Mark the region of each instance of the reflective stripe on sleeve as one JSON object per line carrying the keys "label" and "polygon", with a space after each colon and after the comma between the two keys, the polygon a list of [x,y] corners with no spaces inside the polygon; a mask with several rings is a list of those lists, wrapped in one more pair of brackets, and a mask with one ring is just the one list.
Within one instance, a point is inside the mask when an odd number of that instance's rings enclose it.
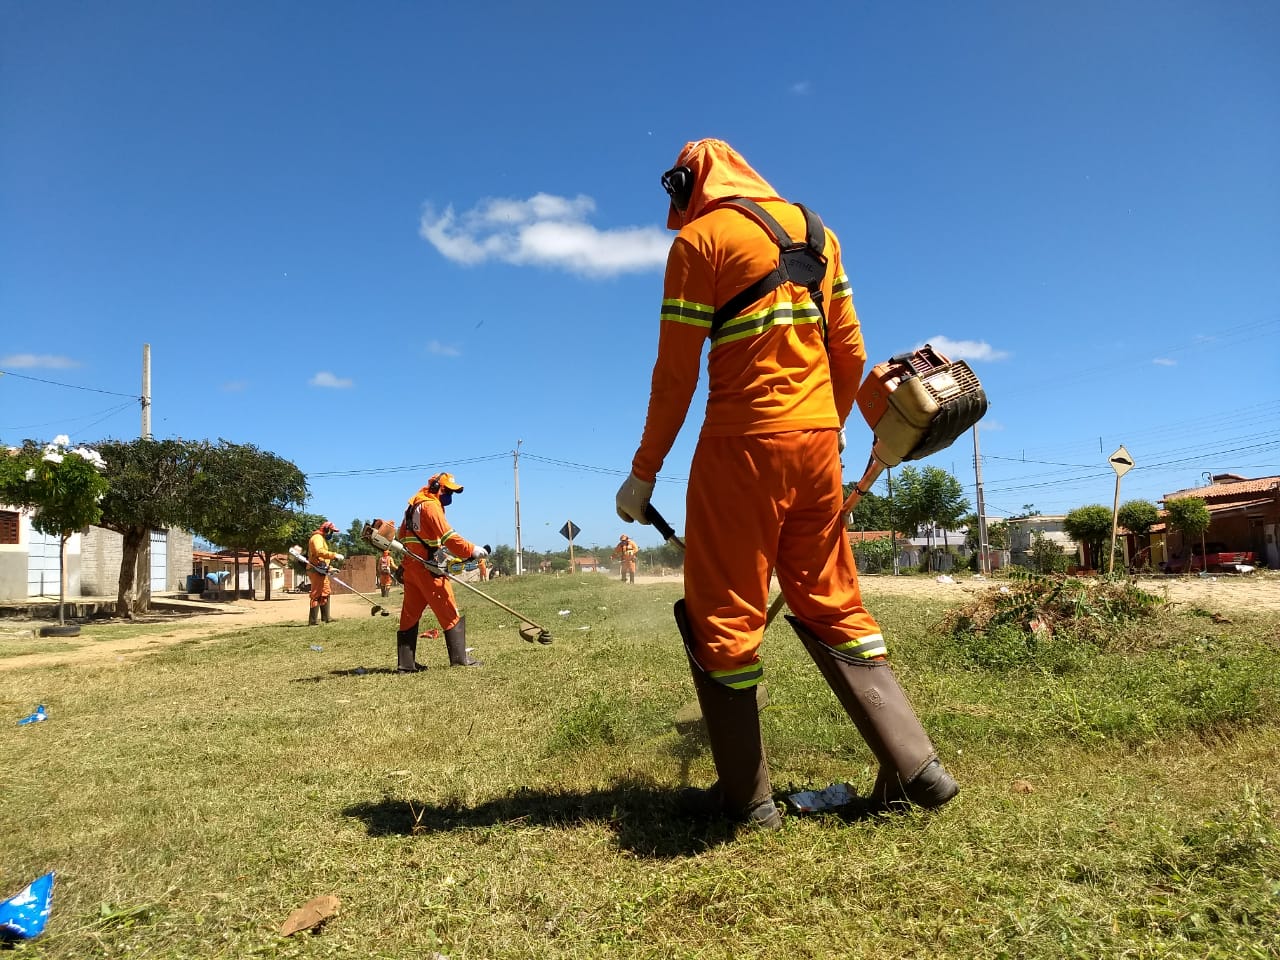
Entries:
{"label": "reflective stripe on sleeve", "polygon": [[714,315],[714,308],[708,305],[676,299],[664,299],[662,303],[660,319],[709,329]]}
{"label": "reflective stripe on sleeve", "polygon": [[832,288],[832,301],[851,296],[851,285],[847,275],[842,272],[835,278]]}

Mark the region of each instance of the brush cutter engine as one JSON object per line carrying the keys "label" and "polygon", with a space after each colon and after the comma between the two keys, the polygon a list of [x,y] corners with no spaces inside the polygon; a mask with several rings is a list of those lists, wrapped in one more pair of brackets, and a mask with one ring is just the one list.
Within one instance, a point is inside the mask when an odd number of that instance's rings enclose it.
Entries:
{"label": "brush cutter engine", "polygon": [[920,459],[946,448],[982,418],[988,406],[985,391],[973,371],[962,361],[951,361],[927,344],[910,354],[900,354],[874,367],[866,377],[856,397],[858,407],[875,436],[872,457],[885,467],[893,467],[901,462]]}

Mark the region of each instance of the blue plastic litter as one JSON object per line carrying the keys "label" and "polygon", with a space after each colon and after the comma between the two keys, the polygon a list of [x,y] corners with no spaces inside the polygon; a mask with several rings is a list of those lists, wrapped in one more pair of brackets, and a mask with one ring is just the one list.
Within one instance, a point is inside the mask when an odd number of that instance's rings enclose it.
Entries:
{"label": "blue plastic litter", "polygon": [[227,577],[231,575],[231,571],[217,571],[206,574],[207,579],[208,579],[214,583],[215,587],[220,587],[222,583]]}
{"label": "blue plastic litter", "polygon": [[54,879],[54,870],[31,882],[16,895],[0,903],[0,942],[31,939],[43,932],[50,914]]}
{"label": "blue plastic litter", "polygon": [[17,721],[17,725],[26,725],[41,722],[47,719],[46,707],[42,704],[37,706],[35,712]]}

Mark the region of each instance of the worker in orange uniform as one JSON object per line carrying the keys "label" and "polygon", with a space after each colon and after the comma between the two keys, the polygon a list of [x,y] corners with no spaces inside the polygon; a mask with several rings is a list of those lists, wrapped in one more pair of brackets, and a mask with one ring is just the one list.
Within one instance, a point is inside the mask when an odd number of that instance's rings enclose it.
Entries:
{"label": "worker in orange uniform", "polygon": [[880,764],[870,803],[875,810],[941,806],[960,789],[944,768],[889,666],[880,626],[863,605],[854,560],[841,517],[843,428],[861,380],[866,353],[837,239],[809,210],[788,203],[726,142],[710,139],[687,144],[661,182],[670,199],[668,227],[679,231],[667,258],[657,357],[642,440],[615,503],[621,519],[643,523],[657,475],[682,425],[699,376],[701,350],[709,339],[707,410],[691,465],[686,500],[685,596],[675,610],[709,737],[719,781],[709,789],[686,791],[685,804],[695,812],[724,815],[753,827],[779,828],[759,725],[755,688],[764,674],[759,649],[767,614],[770,575],[775,575],[792,614],[788,619]]}
{"label": "worker in orange uniform", "polygon": [[487,560],[484,556],[478,559],[477,567],[479,578],[482,582],[489,581],[489,570]]}
{"label": "worker in orange uniform", "polygon": [[620,536],[619,542],[612,553],[612,559],[620,561],[621,581],[634,584],[636,569],[636,557],[638,553],[638,547],[625,533]]}
{"label": "worker in orange uniform", "polygon": [[377,562],[378,580],[382,596],[387,597],[394,582],[395,563],[390,550],[385,548],[379,557]]}
{"label": "worker in orange uniform", "polygon": [[465,618],[460,614],[449,579],[445,574],[446,550],[455,557],[478,560],[489,555],[489,548],[475,545],[458,534],[449,524],[444,509],[463,488],[451,473],[443,472],[435,475],[410,499],[398,532],[398,541],[421,560],[403,559],[401,567],[403,576],[404,594],[397,636],[397,668],[399,672],[412,673],[425,668],[415,661],[420,619],[426,607],[430,607],[444,632],[446,648],[451,666],[480,666],[481,662],[470,657],[466,649]]}
{"label": "worker in orange uniform", "polygon": [[330,564],[344,560],[343,555],[332,550],[329,544],[337,533],[337,526],[326,520],[313,533],[309,539],[307,557],[310,568],[309,616],[308,625],[316,625],[318,614],[325,624],[331,621],[330,606],[331,588],[329,580]]}

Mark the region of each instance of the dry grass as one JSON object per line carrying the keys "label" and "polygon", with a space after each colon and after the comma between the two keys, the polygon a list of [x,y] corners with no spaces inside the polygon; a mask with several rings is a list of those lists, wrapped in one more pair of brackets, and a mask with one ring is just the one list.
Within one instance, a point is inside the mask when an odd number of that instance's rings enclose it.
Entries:
{"label": "dry grass", "polygon": [[[356,616],[320,629],[288,624],[173,646],[121,665],[0,671],[0,714],[18,718],[43,701],[51,719],[38,726],[2,726],[0,896],[53,868],[59,876],[50,930],[17,953],[34,957],[429,957],[433,950],[452,958],[883,957],[1276,957],[1280,917],[1277,647],[1269,621],[1175,616],[1167,644],[1095,646],[1069,669],[976,663],[941,625],[947,607],[867,594],[892,640],[900,677],[964,790],[942,813],[872,821],[792,816],[779,834],[736,837],[723,825],[693,825],[676,815],[675,791],[714,776],[704,742],[672,719],[693,695],[669,612],[677,585],[625,587],[601,576],[494,582],[494,595],[557,629],[553,646],[522,643],[512,616],[464,596],[479,669],[447,670],[442,642],[423,641],[424,675],[394,675],[394,621]],[[820,787],[842,779],[869,786],[871,757],[781,621],[765,641],[771,702],[763,721],[776,786]],[[327,892],[342,898],[342,912],[314,935],[277,936],[291,909]]]}

